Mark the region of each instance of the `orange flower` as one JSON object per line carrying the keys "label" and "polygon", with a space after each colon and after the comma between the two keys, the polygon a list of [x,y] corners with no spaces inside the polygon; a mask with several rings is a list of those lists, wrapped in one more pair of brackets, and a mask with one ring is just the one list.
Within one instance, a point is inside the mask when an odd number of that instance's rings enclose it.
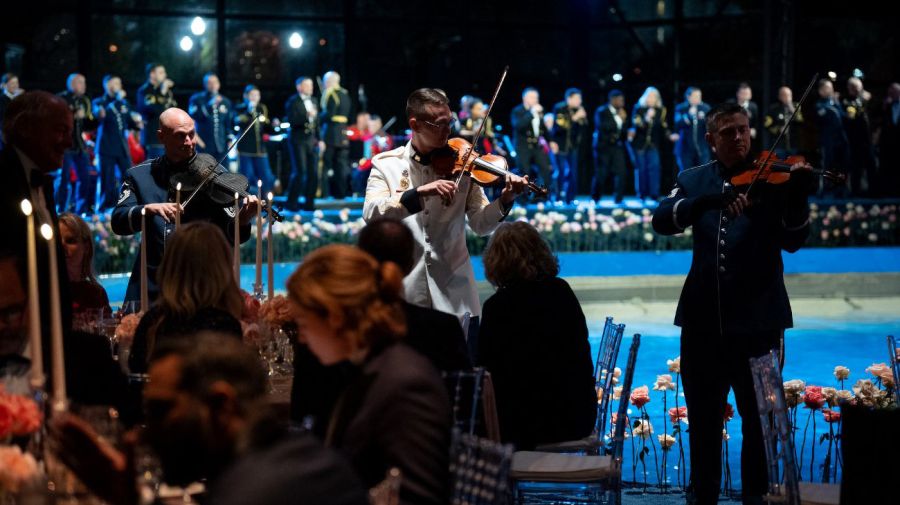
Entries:
{"label": "orange flower", "polygon": [[650,401],[649,392],[648,386],[644,385],[633,390],[630,396],[630,401],[635,407],[641,408]]}
{"label": "orange flower", "polygon": [[676,408],[674,407],[669,409],[668,412],[669,417],[672,424],[676,424],[680,421],[687,423],[687,407],[685,406]]}
{"label": "orange flower", "polygon": [[821,387],[817,386],[807,386],[803,396],[803,401],[807,408],[814,410],[821,409],[824,405],[826,400]]}

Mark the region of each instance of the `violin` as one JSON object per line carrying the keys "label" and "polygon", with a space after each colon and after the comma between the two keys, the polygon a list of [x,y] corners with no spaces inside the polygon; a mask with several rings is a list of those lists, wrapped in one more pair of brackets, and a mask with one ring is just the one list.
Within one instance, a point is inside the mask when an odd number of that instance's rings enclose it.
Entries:
{"label": "violin", "polygon": [[[174,193],[180,184],[180,190],[187,192],[190,196],[180,205],[183,211],[194,197],[202,191],[209,201],[224,208],[234,204],[235,196],[246,198],[252,196],[247,191],[250,182],[241,174],[232,173],[220,168],[222,163],[227,157],[229,152],[234,149],[260,118],[258,113],[244,131],[227,149],[222,160],[218,161],[210,155],[205,153],[198,153],[191,162],[187,170],[171,175],[169,182],[169,194]],[[283,215],[269,202],[261,200],[260,204],[267,215],[271,213],[272,219],[279,222],[284,220]]]}
{"label": "violin", "polygon": [[[790,180],[792,174],[791,169],[794,164],[807,162],[804,156],[796,155],[789,156],[784,159],[780,159],[774,154],[769,151],[762,151],[752,163],[749,169],[735,175],[730,179],[730,183],[736,188],[747,186],[747,189],[756,181],[774,185],[784,184]],[[845,174],[815,168],[805,172],[822,178],[834,184],[844,184],[846,180]]]}
{"label": "violin", "polygon": [[[486,187],[504,183],[507,175],[510,174],[506,158],[493,154],[479,155],[468,141],[462,138],[453,138],[448,140],[447,146],[432,153],[431,162],[437,176],[459,180],[462,175],[469,175],[479,186]],[[541,196],[546,196],[548,192],[547,188],[538,186],[529,180],[527,187],[530,191]]]}
{"label": "violin", "polygon": [[[169,179],[170,193],[181,183],[181,191],[185,192],[191,196],[182,204],[182,208],[186,207],[194,195],[201,192],[214,204],[226,207],[233,205],[236,193],[239,197],[245,198],[251,196],[248,192],[249,182],[244,175],[225,171],[214,157],[205,153],[198,153],[190,164],[187,170],[173,174]],[[271,212],[274,220],[280,222],[284,220],[283,215],[268,202],[260,202],[265,212]]]}

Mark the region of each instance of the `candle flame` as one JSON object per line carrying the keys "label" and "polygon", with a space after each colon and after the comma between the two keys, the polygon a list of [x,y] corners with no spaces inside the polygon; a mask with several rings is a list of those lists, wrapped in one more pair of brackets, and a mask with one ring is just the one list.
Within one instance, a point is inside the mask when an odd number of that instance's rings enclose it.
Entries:
{"label": "candle flame", "polygon": [[274,197],[273,193],[271,192],[270,191],[267,195],[267,199],[270,201],[272,201]]}
{"label": "candle flame", "polygon": [[46,224],[42,224],[40,231],[42,235],[45,239],[49,241],[53,238],[53,230],[51,226],[45,223]]}
{"label": "candle flame", "polygon": [[26,216],[30,216],[33,212],[33,208],[31,202],[27,199],[23,199],[20,204],[21,209],[22,211]]}
{"label": "candle flame", "polygon": [[141,211],[141,215],[144,216],[145,216],[146,212],[145,208],[142,208]]}
{"label": "candle flame", "polygon": [[262,180],[260,179],[259,178],[257,185],[261,188],[263,184]]}
{"label": "candle flame", "polygon": [[177,182],[176,189],[177,191],[181,191],[182,185],[182,184],[180,181],[178,184]]}
{"label": "candle flame", "polygon": [[237,192],[235,192],[234,196],[235,200],[238,200],[239,198],[239,193]]}

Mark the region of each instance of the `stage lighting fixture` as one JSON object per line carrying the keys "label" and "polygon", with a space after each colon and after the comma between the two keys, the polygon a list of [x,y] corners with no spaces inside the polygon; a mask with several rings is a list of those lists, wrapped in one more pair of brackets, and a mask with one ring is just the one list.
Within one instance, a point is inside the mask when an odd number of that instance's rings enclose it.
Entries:
{"label": "stage lighting fixture", "polygon": [[855,77],[861,79],[865,76],[861,69],[858,68],[854,68],[852,72],[853,77]]}
{"label": "stage lighting fixture", "polygon": [[192,33],[197,36],[204,35],[206,28],[206,23],[201,17],[197,16],[192,21],[190,27]]}
{"label": "stage lighting fixture", "polygon": [[836,72],[832,71],[829,71],[827,74],[828,78],[832,80],[834,80],[838,77],[837,76]]}
{"label": "stage lighting fixture", "polygon": [[612,76],[613,81],[617,82],[622,81],[623,78],[622,74],[616,73]]}
{"label": "stage lighting fixture", "polygon": [[303,43],[303,39],[301,35],[297,32],[293,32],[290,36],[288,41],[291,48],[295,49],[299,49]]}
{"label": "stage lighting fixture", "polygon": [[179,45],[182,50],[186,52],[190,51],[193,47],[193,41],[189,36],[185,36],[180,39]]}

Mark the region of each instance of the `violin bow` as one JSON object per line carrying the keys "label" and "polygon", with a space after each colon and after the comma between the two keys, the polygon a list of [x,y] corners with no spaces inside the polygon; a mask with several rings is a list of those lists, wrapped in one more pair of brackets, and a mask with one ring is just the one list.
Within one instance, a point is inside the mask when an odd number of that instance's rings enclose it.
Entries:
{"label": "violin bow", "polygon": [[762,171],[773,155],[775,150],[793,121],[805,100],[811,91],[818,78],[819,73],[815,73],[790,116],[783,126],[768,152],[765,158],[758,169],[753,179],[744,194],[746,197],[754,185],[761,175]]}
{"label": "violin bow", "polygon": [[[251,122],[240,136],[228,147],[221,160],[218,161],[216,166],[221,165],[227,159],[229,154],[238,144],[250,130],[259,119],[260,115],[258,112]],[[197,187],[181,205],[182,211],[199,191],[209,182],[218,175],[213,167],[209,174],[205,177]]]}
{"label": "violin bow", "polygon": [[469,147],[464,158],[465,162],[462,169],[455,182],[458,186],[460,183],[463,175],[466,171],[466,168],[472,163],[469,159],[482,135],[487,123],[494,105],[508,72],[509,66],[505,66],[488,107],[488,108],[480,126]]}

